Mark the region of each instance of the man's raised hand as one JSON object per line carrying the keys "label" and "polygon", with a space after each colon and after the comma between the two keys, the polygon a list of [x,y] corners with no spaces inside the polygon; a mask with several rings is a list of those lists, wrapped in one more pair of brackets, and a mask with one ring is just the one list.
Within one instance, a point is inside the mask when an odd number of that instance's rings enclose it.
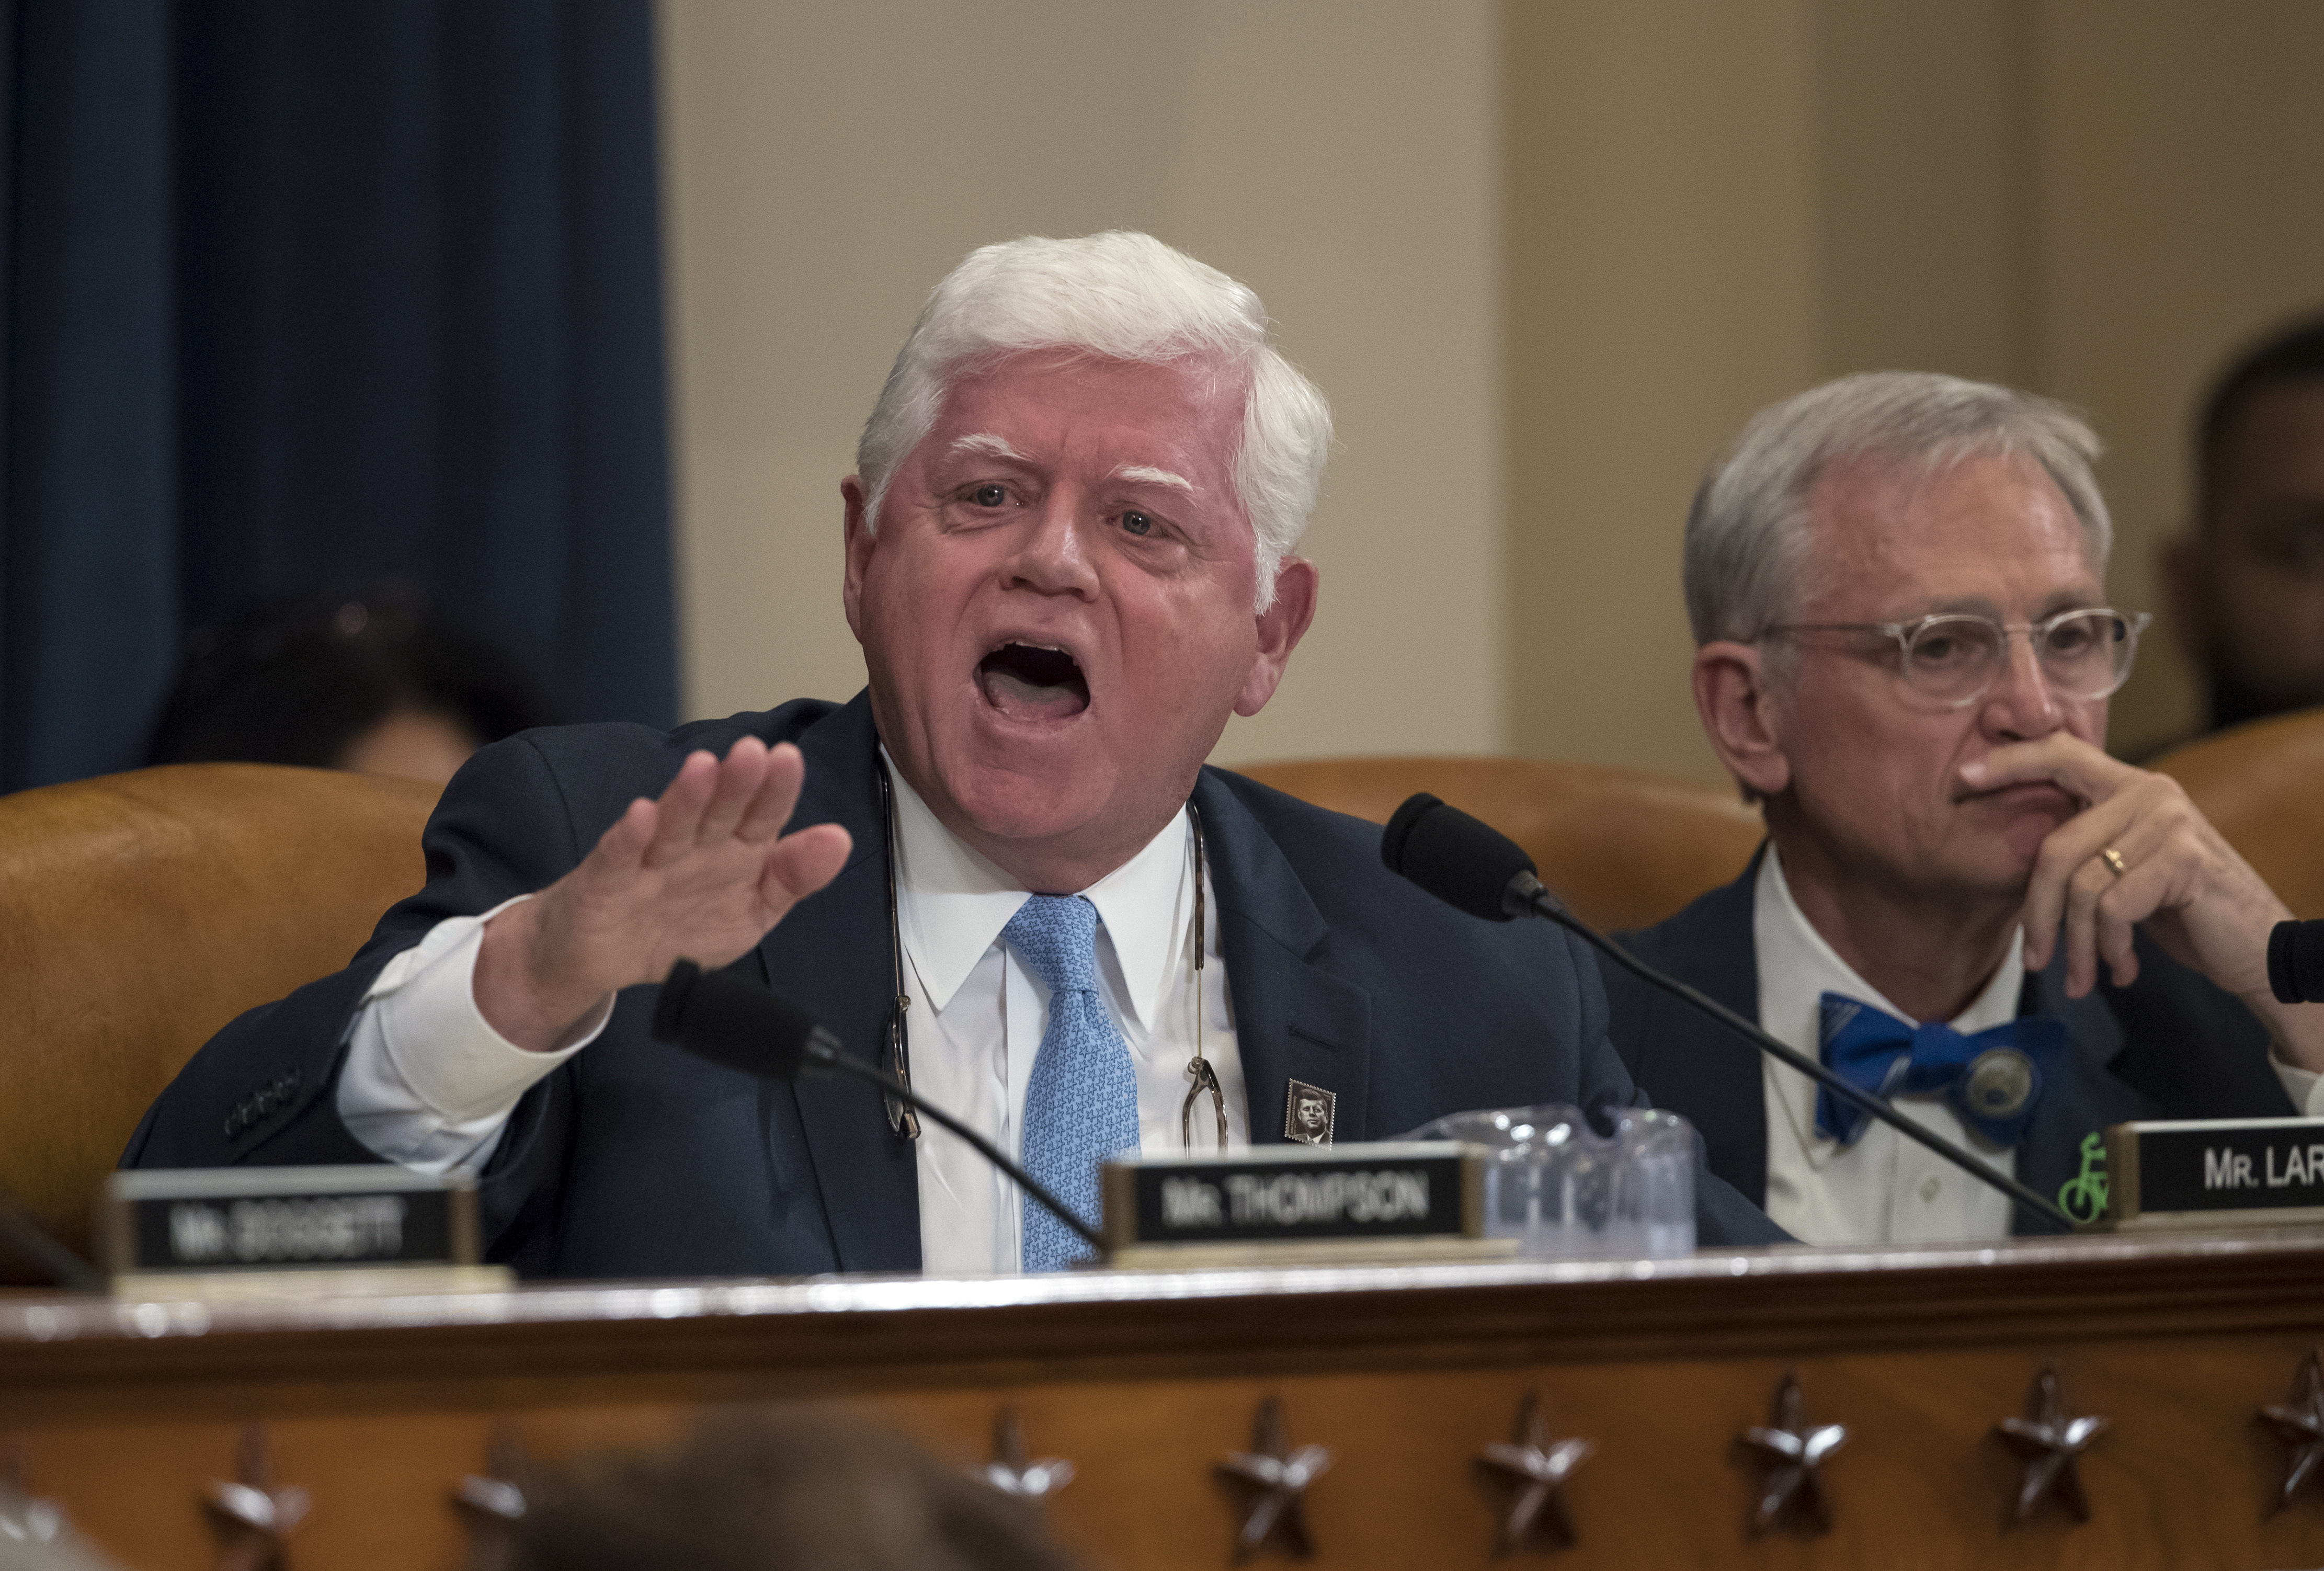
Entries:
{"label": "man's raised hand", "polygon": [[474,973],[475,1001],[486,1021],[505,1039],[528,1050],[551,1051],[587,1034],[620,987],[660,979],[680,956],[713,967],[728,964],[755,946],[798,901],[825,886],[844,865],[852,844],[845,829],[828,823],[782,835],[799,795],[805,766],[797,747],[744,737],[720,761],[706,751],[691,753],[658,801],[634,800],[579,864],[533,899],[510,907],[485,926]]}

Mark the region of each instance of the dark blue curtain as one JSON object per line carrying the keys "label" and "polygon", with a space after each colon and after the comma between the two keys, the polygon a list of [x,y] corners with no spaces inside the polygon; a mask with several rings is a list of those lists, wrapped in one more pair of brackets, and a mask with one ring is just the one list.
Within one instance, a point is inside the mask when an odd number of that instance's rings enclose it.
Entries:
{"label": "dark blue curtain", "polygon": [[676,702],[650,0],[0,0],[0,790],[131,766],[184,628],[254,597],[386,570],[426,580],[449,611],[532,664],[571,716],[670,723]]}

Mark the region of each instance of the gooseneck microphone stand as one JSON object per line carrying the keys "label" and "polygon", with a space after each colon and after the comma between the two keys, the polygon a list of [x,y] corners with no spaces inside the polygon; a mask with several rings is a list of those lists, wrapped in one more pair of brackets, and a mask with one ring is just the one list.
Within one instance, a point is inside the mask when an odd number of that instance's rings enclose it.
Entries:
{"label": "gooseneck microphone stand", "polygon": [[1401,805],[1382,835],[1385,864],[1457,908],[1487,919],[1507,921],[1523,914],[1541,917],[1577,935],[1614,965],[1723,1024],[1750,1043],[2020,1206],[2071,1231],[2081,1229],[2061,1208],[2011,1176],[1997,1172],[1956,1145],[1898,1114],[1884,1097],[1860,1088],[1692,986],[1649,966],[1574,916],[1539,880],[1535,865],[1521,847],[1480,821],[1426,793],[1418,793]]}
{"label": "gooseneck microphone stand", "polygon": [[987,1138],[915,1092],[896,1076],[846,1054],[836,1039],[791,1002],[727,971],[705,972],[692,961],[679,960],[659,988],[651,1034],[726,1067],[779,1080],[796,1080],[807,1067],[842,1073],[871,1084],[961,1137],[1101,1255],[1107,1252],[1102,1236]]}

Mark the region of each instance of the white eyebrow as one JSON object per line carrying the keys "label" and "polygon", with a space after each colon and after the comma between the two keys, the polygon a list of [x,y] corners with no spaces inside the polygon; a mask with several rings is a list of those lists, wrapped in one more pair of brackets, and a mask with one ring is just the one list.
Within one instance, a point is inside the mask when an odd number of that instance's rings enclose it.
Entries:
{"label": "white eyebrow", "polygon": [[1138,483],[1164,485],[1192,493],[1198,489],[1189,480],[1173,472],[1148,466],[1130,465],[1118,467],[1113,473],[1113,478]]}
{"label": "white eyebrow", "polygon": [[975,433],[958,438],[951,444],[950,451],[955,454],[976,454],[1019,462],[1029,461],[1002,437],[987,433]]}

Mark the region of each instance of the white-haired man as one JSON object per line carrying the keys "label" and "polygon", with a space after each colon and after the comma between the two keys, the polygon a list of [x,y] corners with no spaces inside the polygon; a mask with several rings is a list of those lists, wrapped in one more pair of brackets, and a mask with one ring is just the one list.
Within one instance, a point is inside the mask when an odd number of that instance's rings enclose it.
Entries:
{"label": "white-haired man", "polygon": [[[2111,525],[2090,470],[2097,439],[2061,406],[2007,389],[1925,374],[1844,377],[1761,412],[1703,484],[1687,525],[1685,570],[1698,707],[1711,744],[1748,795],[1763,804],[1769,840],[1742,879],[1624,943],[1868,1088],[2087,1220],[2105,1198],[2101,1128],[2136,1118],[2282,1114],[2310,1103],[2324,1060],[2324,1014],[2275,1004],[2264,975],[2269,930],[2290,913],[2170,781],[2103,753],[2107,698],[2127,676],[2144,618],[2109,609],[2104,590]],[[1800,1238],[1830,1243],[1980,1238],[2012,1230],[2009,1202],[1714,1027],[1610,975],[1615,1039],[1639,1080],[1702,1129],[1717,1170]]]}
{"label": "white-haired man", "polygon": [[[609,725],[530,734],[482,753],[452,784],[429,829],[429,885],[391,913],[349,970],[243,1019],[207,1047],[147,1118],[126,1158],[144,1166],[386,1159],[480,1172],[491,1254],[534,1275],[1050,1269],[1076,1253],[1074,1240],[951,1135],[894,1117],[860,1084],[764,1084],[650,1041],[650,988],[679,956],[738,967],[805,1005],[857,1053],[888,1059],[1091,1215],[1099,1159],[1121,1150],[1382,1137],[1459,1108],[1557,1100],[1599,1108],[1636,1095],[1604,1034],[1602,997],[1590,960],[1554,936],[1474,922],[1386,873],[1373,830],[1202,766],[1230,716],[1265,705],[1316,607],[1316,569],[1291,554],[1317,491],[1331,431],[1323,399],[1271,347],[1251,291],[1142,235],[988,246],[939,284],[898,358],[844,485],[847,618],[865,653],[869,688],[845,707],[807,701],[662,735]],[[1776,1237],[1766,1220],[1705,1177],[1706,1237]],[[1321,1132],[1290,1117],[1303,1095],[1330,1111]]]}

